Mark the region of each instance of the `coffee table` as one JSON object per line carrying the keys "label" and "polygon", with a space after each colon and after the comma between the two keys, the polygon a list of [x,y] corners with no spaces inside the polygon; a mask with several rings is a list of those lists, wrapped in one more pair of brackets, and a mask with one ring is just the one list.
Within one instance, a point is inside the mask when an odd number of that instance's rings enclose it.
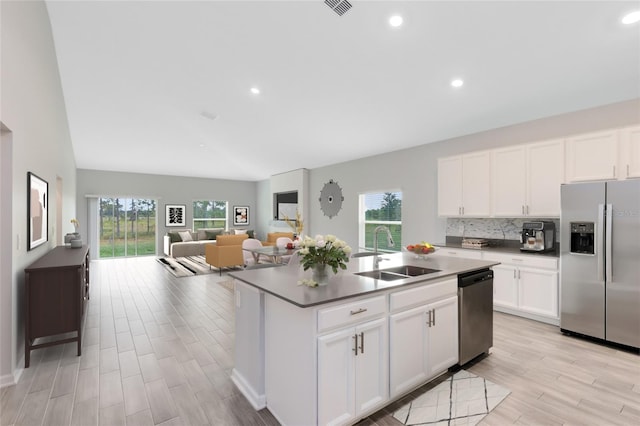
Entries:
{"label": "coffee table", "polygon": [[264,246],[266,247],[250,248],[244,248],[242,249],[252,253],[252,254],[257,264],[261,255],[265,256],[270,258],[271,263],[281,263],[282,256],[290,256],[294,254],[298,249],[297,248],[291,249],[284,248],[280,248],[276,246]]}

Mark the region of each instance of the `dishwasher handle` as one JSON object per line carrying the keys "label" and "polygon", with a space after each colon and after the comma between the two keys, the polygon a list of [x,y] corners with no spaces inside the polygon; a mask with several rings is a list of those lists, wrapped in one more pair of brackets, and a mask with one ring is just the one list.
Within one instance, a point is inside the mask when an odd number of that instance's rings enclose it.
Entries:
{"label": "dishwasher handle", "polygon": [[472,272],[472,273],[463,274],[459,275],[458,286],[460,288],[465,287],[479,283],[484,281],[493,280],[493,271],[487,269],[485,270]]}

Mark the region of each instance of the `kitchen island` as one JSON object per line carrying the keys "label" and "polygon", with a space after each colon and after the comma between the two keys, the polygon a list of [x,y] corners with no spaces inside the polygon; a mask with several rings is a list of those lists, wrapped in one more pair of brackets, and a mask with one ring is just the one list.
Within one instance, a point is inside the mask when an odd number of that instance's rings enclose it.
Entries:
{"label": "kitchen island", "polygon": [[297,284],[303,278],[308,278],[310,271],[303,272],[302,268],[288,266],[241,271],[229,274],[235,278],[236,328],[235,364],[231,378],[255,409],[267,407],[280,423],[285,425],[350,424],[374,412],[441,374],[458,362],[458,319],[457,278],[459,274],[490,268],[498,262],[432,256],[418,260],[411,252],[383,255],[379,270],[409,265],[435,271],[423,275],[403,277],[389,281],[356,275],[374,269],[374,257],[351,258],[347,269],[332,277],[327,286],[311,288]]}

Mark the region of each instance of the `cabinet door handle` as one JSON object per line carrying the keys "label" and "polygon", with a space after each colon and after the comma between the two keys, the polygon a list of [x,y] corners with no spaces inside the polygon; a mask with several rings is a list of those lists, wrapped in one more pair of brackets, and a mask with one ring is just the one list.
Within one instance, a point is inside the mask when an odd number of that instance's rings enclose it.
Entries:
{"label": "cabinet door handle", "polygon": [[352,336],[354,340],[354,345],[353,350],[356,357],[358,354],[358,343],[357,334],[356,334]]}
{"label": "cabinet door handle", "polygon": [[435,309],[433,309],[431,310],[432,314],[432,325],[435,326],[436,326],[436,313]]}
{"label": "cabinet door handle", "polygon": [[518,270],[518,279],[522,278],[521,277],[521,272],[522,271]]}
{"label": "cabinet door handle", "polygon": [[464,205],[462,208],[462,215],[464,215]]}
{"label": "cabinet door handle", "polygon": [[360,335],[360,353],[363,354],[364,354],[364,332],[361,332]]}
{"label": "cabinet door handle", "polygon": [[367,311],[367,308],[361,308],[356,311],[350,311],[350,315],[356,315]]}
{"label": "cabinet door handle", "polygon": [[527,204],[526,209],[526,214],[529,215],[529,207]]}
{"label": "cabinet door handle", "polygon": [[522,215],[526,214],[525,213],[525,207],[523,204],[521,207]]}
{"label": "cabinet door handle", "polygon": [[427,313],[428,315],[428,319],[426,323],[430,328],[432,325],[432,312],[430,309]]}
{"label": "cabinet door handle", "polygon": [[615,179],[616,175],[616,167],[617,166],[613,165],[613,176]]}
{"label": "cabinet door handle", "polygon": [[626,167],[626,177],[629,177],[629,164],[627,164]]}
{"label": "cabinet door handle", "polygon": [[513,273],[513,278],[516,279],[516,271],[514,268]]}

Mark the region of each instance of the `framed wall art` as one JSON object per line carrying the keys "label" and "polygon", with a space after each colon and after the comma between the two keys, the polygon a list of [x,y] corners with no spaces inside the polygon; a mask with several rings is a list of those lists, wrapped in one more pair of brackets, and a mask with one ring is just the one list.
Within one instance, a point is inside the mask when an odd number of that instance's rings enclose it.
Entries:
{"label": "framed wall art", "polygon": [[28,250],[31,250],[48,241],[48,183],[33,173],[27,172],[27,210],[28,216],[27,220]]}
{"label": "framed wall art", "polygon": [[238,226],[249,225],[249,206],[233,206],[233,225]]}
{"label": "framed wall art", "polygon": [[168,227],[182,227],[186,226],[186,205],[167,204],[165,207],[165,225]]}

